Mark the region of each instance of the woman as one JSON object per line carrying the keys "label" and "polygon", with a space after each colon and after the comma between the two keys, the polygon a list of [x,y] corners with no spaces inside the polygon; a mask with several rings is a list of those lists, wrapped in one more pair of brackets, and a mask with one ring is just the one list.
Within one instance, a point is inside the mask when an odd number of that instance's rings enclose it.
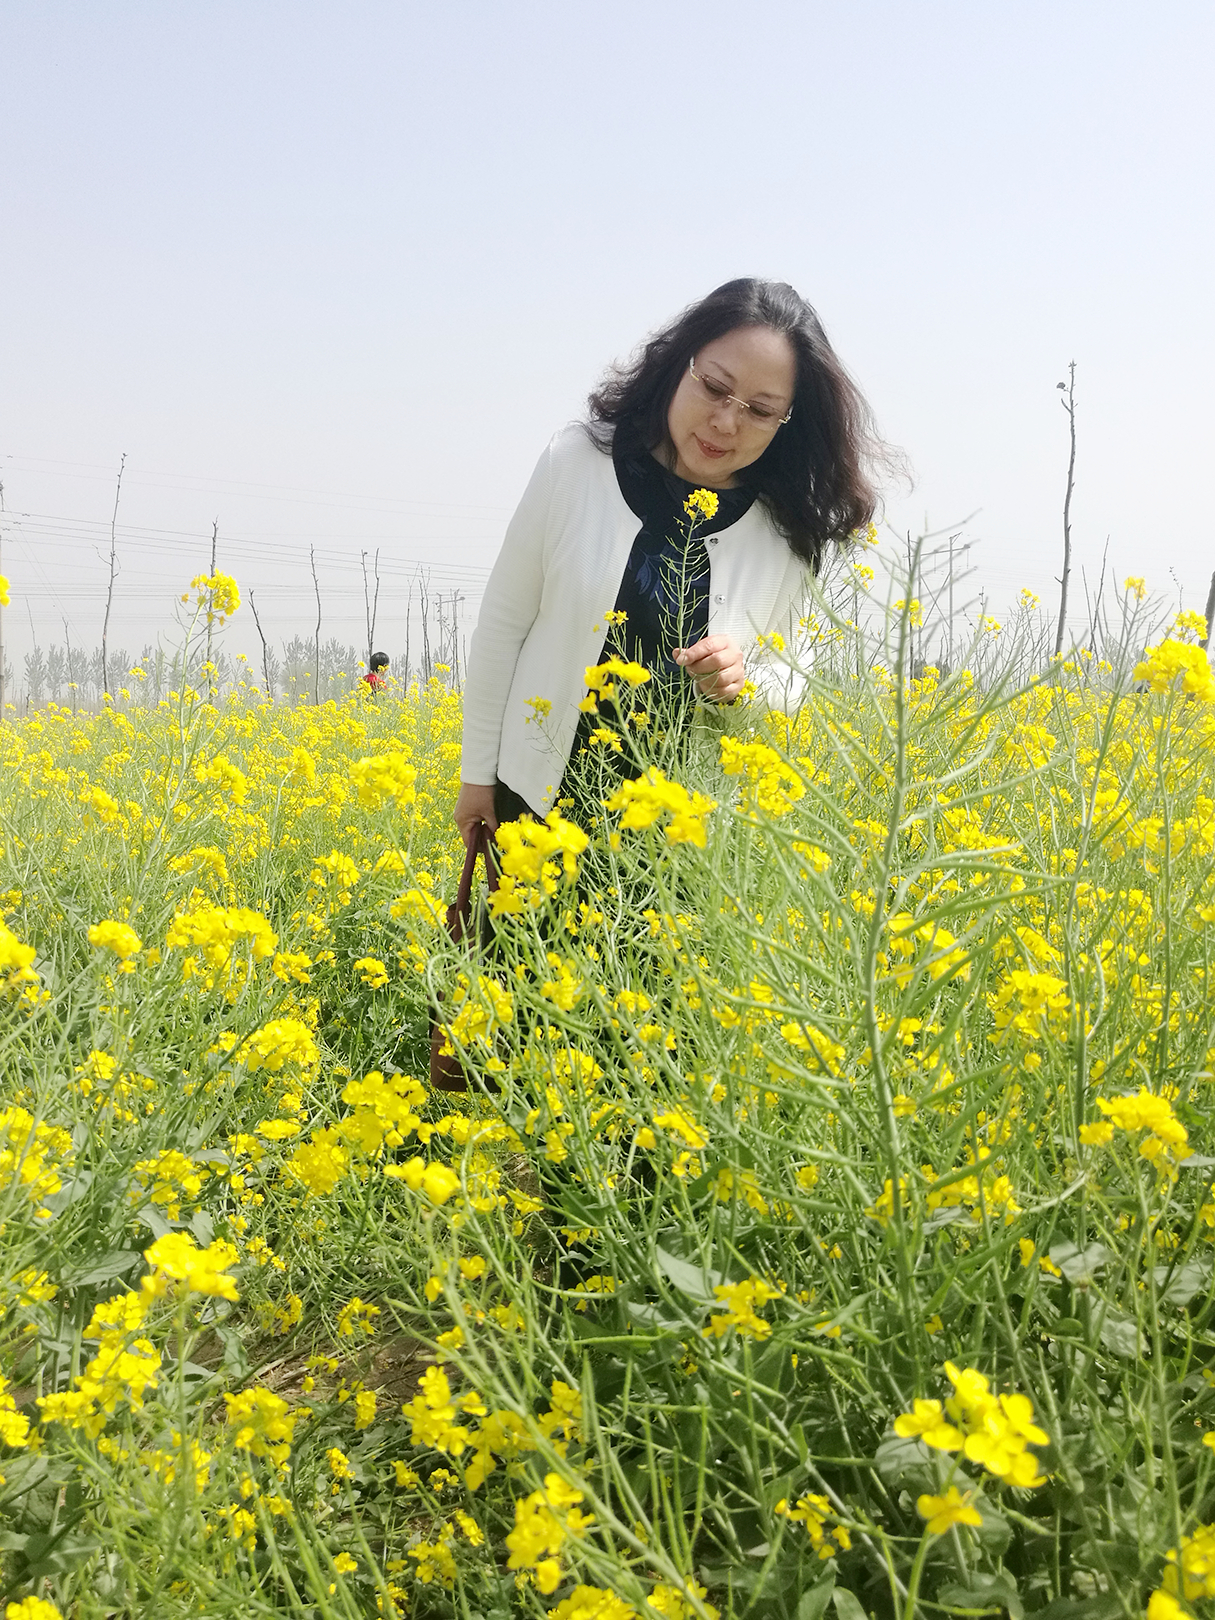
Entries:
{"label": "woman", "polygon": [[[465,684],[462,782],[453,817],[467,846],[478,824],[546,813],[559,795],[570,756],[587,734],[586,672],[608,652],[634,658],[650,670],[656,690],[692,705],[732,703],[749,680],[770,704],[787,705],[786,672],[759,637],[794,639],[807,586],[829,545],[843,543],[872,517],[876,496],[865,466],[876,445],[868,408],[836,357],[812,308],[789,285],[746,278],[724,284],[650,339],[630,366],[615,371],[589,402],[590,423],[570,425],[551,440],[511,521],[486,591],[470,647]],[[686,502],[697,488],[717,494],[714,516],[693,525]]]}

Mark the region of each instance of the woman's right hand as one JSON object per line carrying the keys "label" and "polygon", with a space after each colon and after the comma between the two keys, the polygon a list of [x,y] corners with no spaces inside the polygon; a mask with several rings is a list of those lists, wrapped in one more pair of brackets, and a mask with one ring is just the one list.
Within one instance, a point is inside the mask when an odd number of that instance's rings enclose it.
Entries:
{"label": "woman's right hand", "polygon": [[454,819],[466,849],[470,846],[477,825],[482,822],[486,823],[491,835],[495,832],[498,824],[494,809],[495,790],[492,785],[462,783],[459,792],[453,814]]}

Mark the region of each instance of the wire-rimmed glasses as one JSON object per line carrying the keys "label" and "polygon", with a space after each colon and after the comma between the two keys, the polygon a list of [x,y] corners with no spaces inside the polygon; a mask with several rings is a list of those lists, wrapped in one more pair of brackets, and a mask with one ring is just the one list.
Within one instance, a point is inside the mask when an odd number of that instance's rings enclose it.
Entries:
{"label": "wire-rimmed glasses", "polygon": [[789,421],[793,412],[792,404],[785,415],[780,416],[776,408],[765,404],[748,402],[731,394],[723,383],[716,379],[702,374],[696,370],[694,355],[689,362],[689,373],[698,385],[703,398],[714,405],[729,404],[737,407],[742,414],[742,420],[767,430],[773,430]]}

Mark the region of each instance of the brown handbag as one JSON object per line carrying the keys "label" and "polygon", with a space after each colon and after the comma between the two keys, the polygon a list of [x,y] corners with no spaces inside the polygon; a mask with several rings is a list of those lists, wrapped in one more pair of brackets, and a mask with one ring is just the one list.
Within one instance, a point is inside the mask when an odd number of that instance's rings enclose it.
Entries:
{"label": "brown handbag", "polygon": [[[456,900],[446,908],[446,927],[453,941],[460,945],[473,930],[472,888],[478,855],[483,858],[488,888],[492,894],[498,887],[498,873],[496,855],[488,825],[483,821],[478,823],[468,845]],[[468,1080],[459,1056],[453,1051],[445,1054],[442,1049],[447,1043],[440,1016],[441,1008],[431,1013],[430,1082],[434,1089],[445,1092],[468,1092]],[[488,919],[484,919],[478,944],[485,945]]]}

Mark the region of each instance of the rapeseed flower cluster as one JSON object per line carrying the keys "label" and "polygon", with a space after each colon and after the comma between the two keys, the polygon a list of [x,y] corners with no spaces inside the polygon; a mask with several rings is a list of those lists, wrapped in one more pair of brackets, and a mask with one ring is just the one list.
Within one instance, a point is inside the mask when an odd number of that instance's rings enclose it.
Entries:
{"label": "rapeseed flower cluster", "polygon": [[0,990],[10,996],[16,996],[28,1002],[31,995],[35,996],[40,982],[38,973],[33,966],[37,953],[35,947],[24,943],[0,920]]}
{"label": "rapeseed flower cluster", "polygon": [[192,977],[199,971],[196,950],[214,972],[227,967],[237,947],[246,941],[253,962],[262,961],[273,957],[279,939],[261,913],[245,907],[225,907],[203,900],[193,910],[176,915],[166,935],[167,948],[191,951],[183,966],[183,977]]}
{"label": "rapeseed flower cluster", "polygon": [[649,670],[639,663],[612,656],[600,664],[586,667],[585,678],[587,694],[578,706],[583,712],[596,714],[600,703],[616,701],[619,682],[623,681],[629,688],[635,689],[649,681],[651,677]]}
{"label": "rapeseed flower cluster", "polygon": [[776,818],[784,817],[805,794],[805,786],[800,775],[781,754],[767,744],[730,737],[720,739],[721,766],[726,775],[741,777],[739,808],[744,814],[756,814]]}
{"label": "rapeseed flower cluster", "polygon": [[[658,1583],[648,1595],[641,1611],[608,1589],[580,1584],[554,1608],[547,1611],[547,1620],[654,1620],[655,1615],[667,1620],[692,1620],[697,1613],[682,1591],[665,1583]],[[720,1611],[712,1604],[706,1602],[707,1590],[694,1580],[690,1580],[685,1590],[694,1594],[700,1601],[709,1620],[719,1620]]]}
{"label": "rapeseed flower cluster", "polygon": [[1215,1597],[1215,1525],[1200,1525],[1192,1534],[1182,1535],[1179,1546],[1168,1549],[1160,1587],[1151,1593],[1147,1609],[1148,1620],[1178,1620],[1189,1611],[1182,1604],[1191,1605],[1199,1600]]}
{"label": "rapeseed flower cluster", "polygon": [[716,516],[719,504],[719,497],[716,491],[698,487],[684,500],[684,509],[687,515],[695,520],[711,520]]}
{"label": "rapeseed flower cluster", "polygon": [[570,1486],[556,1473],[547,1473],[542,1487],[515,1503],[515,1527],[506,1535],[507,1567],[516,1570],[530,1570],[540,1593],[551,1594],[563,1578],[560,1556],[568,1539],[579,1539],[594,1521],[593,1516],[581,1512],[576,1505],[584,1500],[582,1492]]}
{"label": "rapeseed flower cluster", "polygon": [[143,943],[138,934],[129,925],[110,919],[91,925],[88,931],[88,943],[95,948],[111,950],[119,960],[119,971],[132,972],[134,964],[129,960],[143,949]]}
{"label": "rapeseed flower cluster", "polygon": [[668,780],[660,768],[652,765],[637,779],[624,782],[604,803],[609,811],[622,811],[620,827],[639,831],[662,821],[668,844],[689,843],[704,849],[707,843],[706,816],[716,808],[716,802],[703,795]]}
{"label": "rapeseed flower cluster", "polygon": [[264,1069],[276,1075],[291,1065],[307,1072],[319,1062],[319,1052],[313,1034],[302,1020],[288,1017],[271,1021],[251,1034],[240,1053],[241,1060],[251,1073]]}
{"label": "rapeseed flower cluster", "polygon": [[[197,575],[191,581],[191,588],[195,593],[195,601],[204,611],[209,622],[214,617],[220,624],[236,613],[240,605],[240,592],[236,580],[230,575],[218,571],[211,575]],[[182,596],[183,602],[188,601],[188,596]]]}
{"label": "rapeseed flower cluster", "polygon": [[495,918],[523,913],[529,907],[534,908],[541,903],[541,895],[551,896],[557,893],[559,881],[576,876],[578,857],[588,848],[588,834],[553,809],[541,823],[530,817],[499,824],[494,836],[500,853],[501,876],[498,889],[490,897],[490,909]]}
{"label": "rapeseed flower cluster", "polygon": [[[955,1393],[943,1405],[937,1400],[916,1399],[912,1411],[898,1416],[893,1431],[902,1438],[919,1438],[928,1447],[948,1453],[959,1452],[1002,1482],[1032,1489],[1045,1483],[1035,1454],[1027,1449],[1030,1444],[1047,1445],[1049,1436],[1035,1424],[1032,1403],[1023,1394],[993,1395],[987,1379],[974,1369],[959,1369],[950,1361],[944,1366]],[[934,1517],[920,1507],[922,1517]]]}
{"label": "rapeseed flower cluster", "polygon": [[757,1309],[781,1297],[781,1290],[759,1278],[752,1277],[735,1284],[721,1284],[714,1287],[714,1296],[726,1306],[725,1311],[711,1314],[708,1326],[703,1330],[706,1336],[721,1337],[734,1330],[742,1337],[762,1340],[771,1334],[771,1323],[757,1316]]}
{"label": "rapeseed flower cluster", "polygon": [[240,1260],[236,1247],[225,1239],[217,1239],[203,1249],[189,1233],[176,1231],[159,1238],[144,1254],[152,1269],[150,1277],[144,1279],[144,1290],[156,1297],[174,1284],[182,1294],[196,1294],[236,1301],[239,1297],[235,1282],[227,1273]]}
{"label": "rapeseed flower cluster", "polygon": [[118,1296],[96,1307],[81,1337],[99,1341],[98,1350],[81,1374],[73,1380],[71,1389],[38,1398],[42,1424],[58,1423],[69,1429],[82,1429],[91,1440],[99,1435],[122,1399],[136,1412],[143,1410],[145,1396],[157,1389],[161,1357],[150,1339],[139,1333],[156,1292],[155,1286]]}
{"label": "rapeseed flower cluster", "polygon": [[[8,1603],[5,1610],[5,1620],[64,1620],[61,1611],[52,1603],[35,1595],[31,1595],[21,1600]],[[0,605],[7,604],[7,596],[0,595]],[[6,584],[2,576],[0,576],[0,584]]]}
{"label": "rapeseed flower cluster", "polygon": [[847,1527],[840,1523],[827,1497],[820,1494],[806,1493],[799,1497],[791,1508],[786,1498],[778,1501],[774,1509],[776,1514],[803,1525],[819,1560],[827,1560],[851,1548],[851,1538]]}
{"label": "rapeseed flower cluster", "polygon": [[232,1438],[235,1447],[267,1460],[276,1468],[282,1468],[289,1458],[296,1423],[301,1413],[292,1409],[284,1399],[262,1386],[224,1395],[227,1426],[234,1431]]}
{"label": "rapeseed flower cluster", "polygon": [[13,1187],[32,1208],[36,1218],[47,1219],[50,1213],[44,1206],[44,1201],[62,1190],[63,1181],[59,1171],[72,1155],[73,1145],[71,1135],[61,1128],[40,1123],[23,1107],[10,1107],[0,1111],[0,1191]]}
{"label": "rapeseed flower cluster", "polygon": [[1137,1095],[1112,1098],[1097,1097],[1097,1107],[1106,1117],[1106,1123],[1081,1128],[1081,1140],[1090,1145],[1105,1145],[1111,1140],[1115,1128],[1130,1135],[1146,1132],[1137,1152],[1165,1176],[1175,1177],[1177,1164],[1190,1154],[1188,1132],[1175,1115],[1170,1100],[1141,1087]]}
{"label": "rapeseed flower cluster", "polygon": [[1167,638],[1156,646],[1147,648],[1144,660],[1135,667],[1135,679],[1147,682],[1153,692],[1166,693],[1173,690],[1204,703],[1215,703],[1215,677],[1205,648],[1173,638]]}
{"label": "rapeseed flower cluster", "polygon": [[366,758],[355,763],[351,769],[351,779],[357,790],[360,803],[368,808],[376,809],[388,799],[400,806],[412,804],[416,797],[417,768],[399,750]]}

